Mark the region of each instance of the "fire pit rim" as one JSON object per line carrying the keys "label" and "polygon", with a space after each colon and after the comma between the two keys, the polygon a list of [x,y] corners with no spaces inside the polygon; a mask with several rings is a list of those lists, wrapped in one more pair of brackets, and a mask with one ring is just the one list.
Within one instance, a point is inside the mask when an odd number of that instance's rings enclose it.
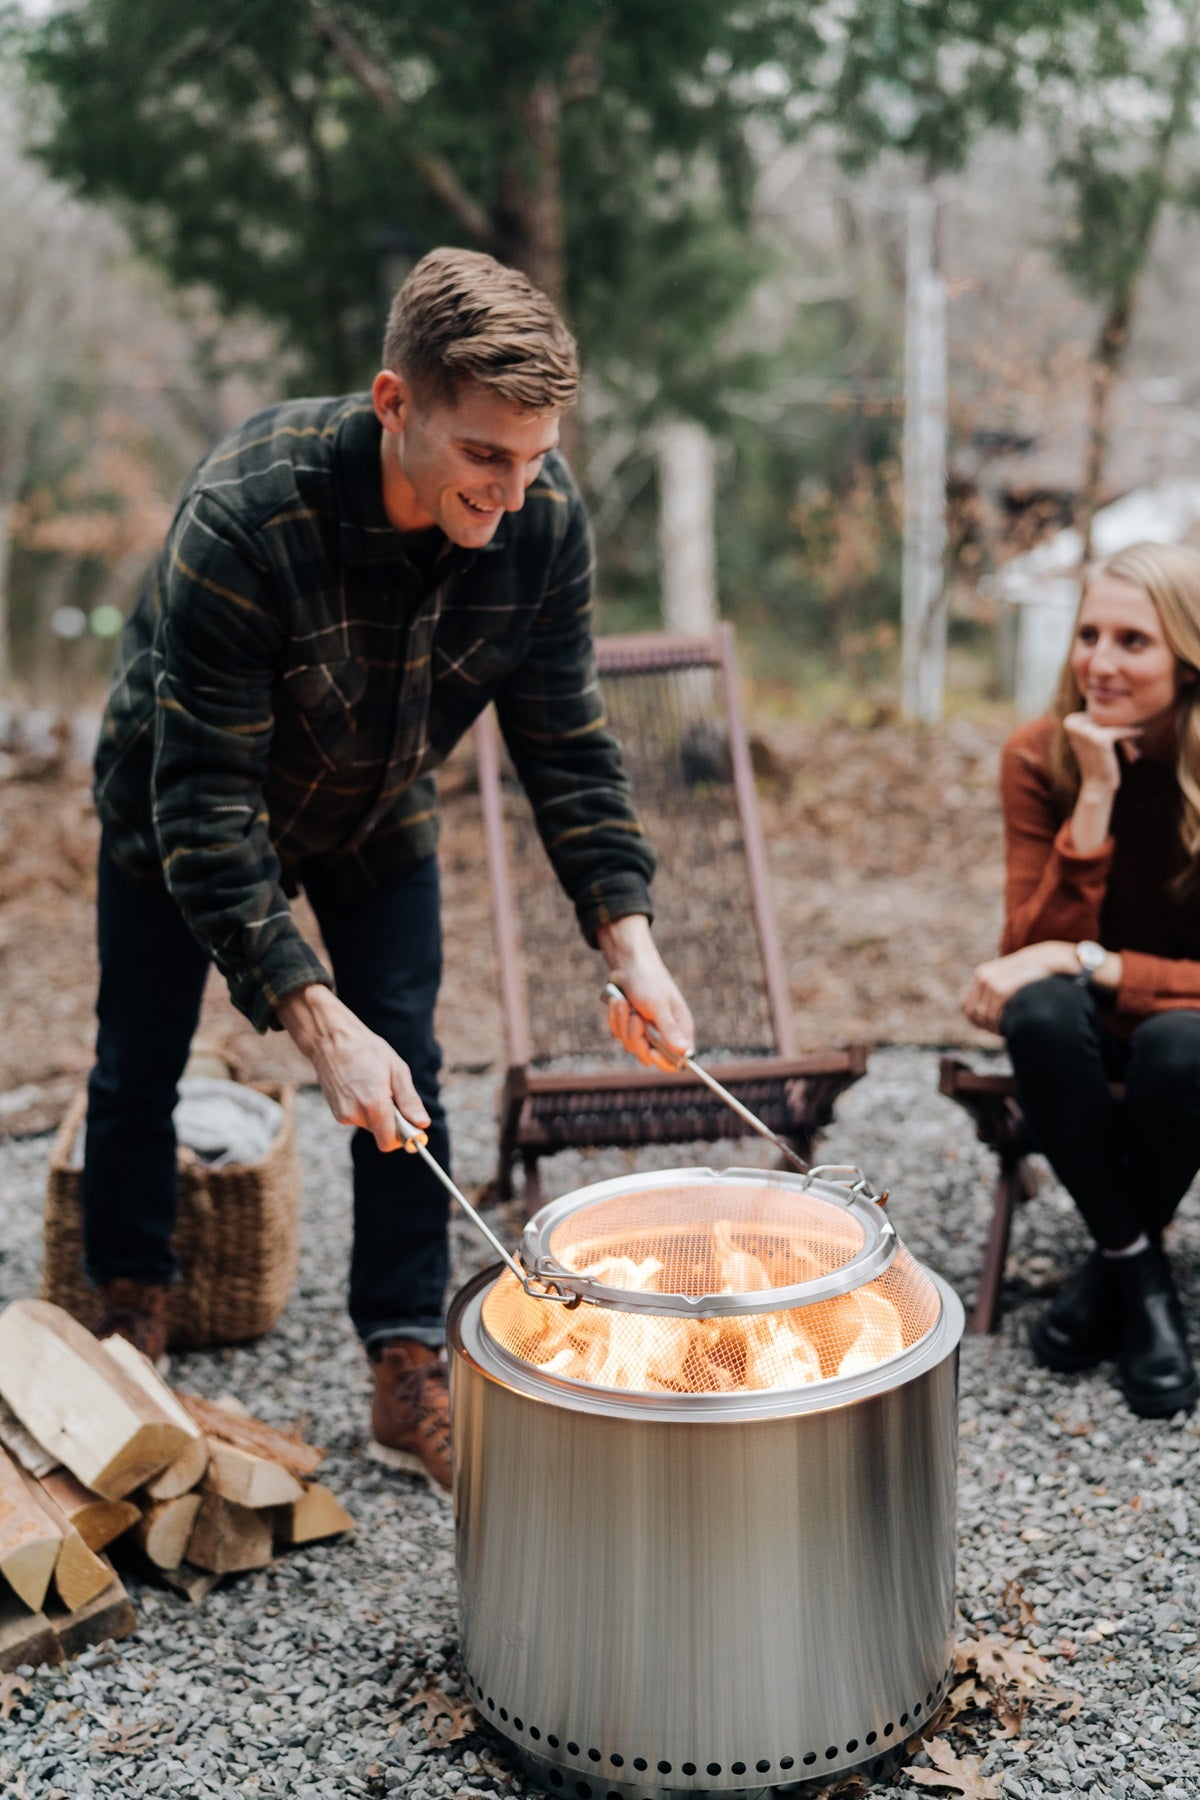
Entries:
{"label": "fire pit rim", "polygon": [[865,1371],[790,1388],[738,1390],[718,1393],[653,1393],[601,1387],[542,1369],[515,1356],[492,1338],[481,1322],[486,1292],[505,1271],[500,1262],[481,1271],[456,1292],[446,1319],[450,1346],[484,1377],[533,1401],[611,1417],[696,1424],[749,1423],[837,1409],[892,1391],[918,1378],[956,1349],[965,1328],[965,1310],[958,1295],[945,1279],[922,1263],[922,1272],[935,1288],[940,1302],[938,1317],[927,1333],[914,1344]]}

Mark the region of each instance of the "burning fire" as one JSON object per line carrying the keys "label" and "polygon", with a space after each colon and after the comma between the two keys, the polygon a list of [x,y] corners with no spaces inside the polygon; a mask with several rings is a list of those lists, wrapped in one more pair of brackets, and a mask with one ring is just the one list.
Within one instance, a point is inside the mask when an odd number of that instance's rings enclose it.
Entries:
{"label": "burning fire", "polygon": [[[848,1375],[870,1369],[903,1349],[903,1331],[897,1306],[875,1289],[866,1287],[846,1295],[788,1312],[699,1319],[620,1312],[585,1304],[573,1310],[539,1301],[524,1300],[520,1349],[523,1360],[575,1380],[618,1390],[689,1393],[791,1388],[836,1375]],[[721,1293],[762,1292],[778,1285],[763,1260],[737,1241],[730,1221],[720,1220],[711,1227],[711,1258],[719,1272]],[[571,1260],[575,1269],[608,1286],[645,1292],[679,1291],[661,1284],[665,1264],[657,1257],[634,1258],[609,1252]],[[506,1275],[493,1293],[497,1303],[506,1285],[519,1297],[516,1280]],[[812,1256],[811,1278],[824,1271]]]}

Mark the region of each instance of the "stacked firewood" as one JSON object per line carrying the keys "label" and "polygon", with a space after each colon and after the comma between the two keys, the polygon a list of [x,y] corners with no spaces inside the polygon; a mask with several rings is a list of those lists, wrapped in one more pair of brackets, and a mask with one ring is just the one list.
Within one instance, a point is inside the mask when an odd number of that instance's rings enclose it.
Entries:
{"label": "stacked firewood", "polygon": [[146,1358],[120,1336],[98,1341],[63,1310],[44,1301],[18,1300],[0,1314],[0,1670],[62,1659],[91,1643],[129,1634],[136,1622],[126,1591],[105,1551],[113,1546],[192,1599],[202,1599],[223,1575],[268,1564],[276,1543],[302,1544],[351,1529],[354,1523],[330,1490],[312,1479],[325,1452],[248,1415],[236,1402],[215,1403],[170,1389]]}

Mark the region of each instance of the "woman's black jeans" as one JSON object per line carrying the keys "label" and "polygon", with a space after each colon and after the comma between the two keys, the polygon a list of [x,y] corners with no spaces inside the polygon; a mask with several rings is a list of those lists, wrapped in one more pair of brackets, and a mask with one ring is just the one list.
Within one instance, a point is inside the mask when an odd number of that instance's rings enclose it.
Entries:
{"label": "woman's black jeans", "polygon": [[[1077,1205],[1096,1242],[1104,1249],[1122,1249],[1143,1232],[1155,1239],[1171,1219],[1200,1165],[1200,1012],[1185,1010],[1160,1013],[1137,1027],[1129,1040],[1117,1036],[1105,1025],[1103,1008],[1088,984],[1071,976],[1054,976],[1026,985],[1009,1000],[1001,1021],[1015,1076],[1016,1094],[1034,1140]],[[1124,1099],[1111,1096],[1109,1082],[1125,1083]]]}
{"label": "woman's black jeans", "polygon": [[[177,1088],[197,1022],[209,961],[167,892],[144,887],[125,875],[101,846],[98,893],[99,987],[96,1062],[90,1078],[83,1184],[86,1272],[98,1284],[123,1275],[145,1281],[170,1282],[178,1267],[171,1242],[177,1207],[175,1140],[172,1118]],[[339,997],[405,1060],[431,1117],[430,1152],[448,1169],[448,1135],[437,1086],[442,1057],[432,1027],[441,970],[440,906],[437,861],[431,857],[394,882],[349,904],[335,899],[316,875],[304,883],[334,969]],[[444,1340],[443,1303],[448,1271],[447,1194],[419,1157],[379,1152],[369,1132],[353,1133],[354,1242],[350,1273],[350,1312],[356,1330],[367,1345],[401,1335],[436,1344]]]}

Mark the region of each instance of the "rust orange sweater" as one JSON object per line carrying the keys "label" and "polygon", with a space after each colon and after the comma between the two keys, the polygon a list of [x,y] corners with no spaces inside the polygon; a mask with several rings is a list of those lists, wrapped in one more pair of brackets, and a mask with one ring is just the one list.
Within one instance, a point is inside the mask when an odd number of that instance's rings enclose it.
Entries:
{"label": "rust orange sweater", "polygon": [[1144,760],[1125,766],[1113,807],[1109,838],[1093,853],[1085,855],[1074,850],[1069,822],[1053,798],[1048,758],[1053,721],[1047,717],[1023,725],[1006,743],[1002,757],[1001,788],[1005,834],[1005,922],[1001,945],[1002,954],[1048,939],[1095,939],[1123,956],[1123,975],[1109,1023],[1123,1034],[1159,1011],[1200,1007],[1200,898],[1177,899],[1168,885],[1186,863],[1178,832],[1180,796],[1173,762]]}

